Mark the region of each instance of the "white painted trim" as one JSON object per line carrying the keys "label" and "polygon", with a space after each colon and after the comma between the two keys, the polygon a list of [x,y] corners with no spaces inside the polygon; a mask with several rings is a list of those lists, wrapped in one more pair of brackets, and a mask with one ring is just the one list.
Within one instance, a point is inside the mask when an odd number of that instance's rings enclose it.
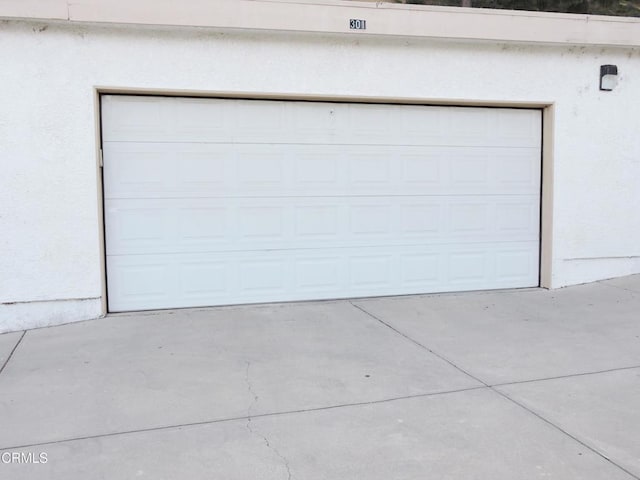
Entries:
{"label": "white painted trim", "polygon": [[[0,0],[0,18],[14,18],[164,26],[207,27],[219,29],[247,29],[329,33],[387,35],[392,36],[557,44],[620,46],[640,46],[640,19],[632,18],[452,7],[440,7],[338,0],[308,1],[300,0],[186,0],[179,2],[172,0],[28,0]],[[349,31],[349,18],[358,18],[367,20],[367,31]]]}
{"label": "white painted trim", "polygon": [[[271,92],[265,93],[222,91],[206,91],[175,89],[158,89],[104,86],[96,86],[94,91],[98,102],[101,95],[135,95],[243,99],[299,100],[329,102],[368,103],[486,107],[541,109],[543,114],[542,179],[540,249],[540,287],[550,289],[555,287],[553,280],[553,173],[555,117],[555,103],[550,101],[483,101],[463,99],[437,99],[406,97],[379,97],[278,93]],[[111,315],[107,308],[106,270],[103,253],[101,259],[102,316]],[[102,221],[104,214],[103,200],[104,196],[103,185],[100,177],[98,192],[100,199],[100,228],[99,235],[102,253],[106,244],[105,234]],[[101,132],[101,117],[98,113],[96,131]]]}
{"label": "white painted trim", "polygon": [[103,184],[102,145],[101,118],[101,106],[100,93],[98,89],[94,88],[93,93],[95,132],[96,158],[96,163],[97,201],[98,209],[97,213],[99,229],[98,241],[99,241],[101,285],[101,316],[104,317],[107,313],[107,299],[105,239],[104,224],[104,209]]}
{"label": "white painted trim", "polygon": [[54,0],[0,0],[0,17],[13,18],[32,18],[58,20],[68,20],[68,7],[66,1]]}
{"label": "white painted trim", "polygon": [[542,138],[543,142],[542,155],[542,185],[541,208],[541,237],[540,241],[541,245],[540,258],[540,286],[548,289],[554,288],[553,273],[553,230],[554,222],[553,217],[554,195],[554,142],[555,120],[555,105],[552,104],[543,109],[543,125]]}
{"label": "white painted trim", "polygon": [[173,96],[212,98],[248,99],[265,100],[292,100],[330,102],[400,104],[458,106],[515,108],[544,108],[553,104],[552,100],[499,100],[489,99],[481,100],[461,98],[441,98],[419,97],[344,95],[335,95],[286,92],[227,91],[180,89],[142,88],[119,86],[95,86],[96,90],[101,94],[126,95]]}

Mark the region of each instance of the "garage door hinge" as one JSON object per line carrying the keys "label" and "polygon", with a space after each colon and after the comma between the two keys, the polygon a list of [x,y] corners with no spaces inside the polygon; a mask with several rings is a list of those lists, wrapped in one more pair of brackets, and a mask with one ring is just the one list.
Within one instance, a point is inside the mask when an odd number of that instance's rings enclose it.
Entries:
{"label": "garage door hinge", "polygon": [[99,166],[100,168],[104,167],[103,152],[103,151],[101,148],[99,151]]}

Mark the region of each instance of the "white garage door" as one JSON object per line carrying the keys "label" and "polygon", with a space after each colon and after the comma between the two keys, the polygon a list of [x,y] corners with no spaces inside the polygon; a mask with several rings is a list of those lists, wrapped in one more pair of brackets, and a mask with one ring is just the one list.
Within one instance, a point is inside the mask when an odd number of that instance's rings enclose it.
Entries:
{"label": "white garage door", "polygon": [[541,143],[541,112],[536,110],[245,100],[106,96],[102,99],[106,245],[109,310],[120,311],[264,302],[538,286]]}

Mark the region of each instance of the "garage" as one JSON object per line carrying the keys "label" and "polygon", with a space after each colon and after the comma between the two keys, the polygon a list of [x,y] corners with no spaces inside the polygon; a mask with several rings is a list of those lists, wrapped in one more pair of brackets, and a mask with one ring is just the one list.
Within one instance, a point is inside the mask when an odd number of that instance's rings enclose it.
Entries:
{"label": "garage", "polygon": [[541,110],[333,102],[105,95],[101,96],[105,241],[108,305],[111,312],[237,304],[530,287],[539,286],[541,158]]}

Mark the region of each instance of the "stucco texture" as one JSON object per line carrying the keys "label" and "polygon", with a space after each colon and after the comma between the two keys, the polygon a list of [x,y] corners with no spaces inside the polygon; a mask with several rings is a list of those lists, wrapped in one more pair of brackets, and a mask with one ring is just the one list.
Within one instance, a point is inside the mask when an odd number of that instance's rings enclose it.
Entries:
{"label": "stucco texture", "polygon": [[[0,57],[5,65],[0,71],[0,168],[0,332],[15,327],[15,303],[93,299],[92,308],[80,307],[75,317],[100,316],[102,288],[98,175],[96,167],[96,119],[94,86],[159,89],[357,96],[405,97],[479,101],[523,101],[555,103],[553,205],[553,288],[640,272],[640,141],[635,129],[640,118],[640,49],[524,45],[317,34],[230,31],[224,32],[202,29],[72,25],[56,23],[0,21]],[[619,65],[619,86],[612,92],[598,91],[599,66],[608,63]],[[21,327],[40,326],[55,321],[47,318],[46,309],[34,307],[33,316],[22,317]]]}

